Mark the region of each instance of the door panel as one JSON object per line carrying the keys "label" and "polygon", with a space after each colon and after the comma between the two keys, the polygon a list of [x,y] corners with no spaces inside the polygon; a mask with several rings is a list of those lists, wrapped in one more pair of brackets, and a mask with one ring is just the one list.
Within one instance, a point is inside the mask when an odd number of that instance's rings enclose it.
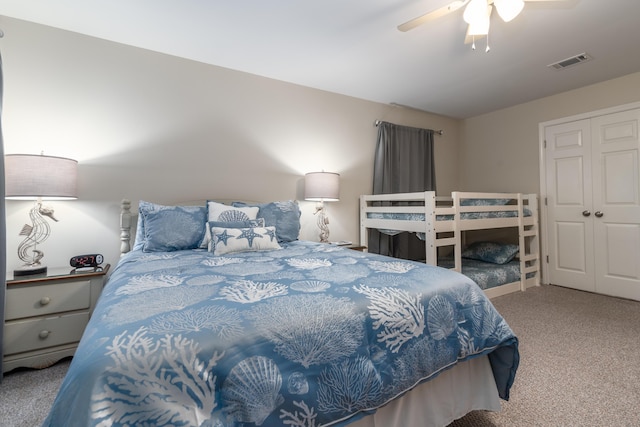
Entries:
{"label": "door panel", "polygon": [[557,246],[557,266],[558,270],[567,270],[571,272],[576,272],[586,274],[585,243],[584,238],[585,236],[584,223],[580,222],[576,223],[560,222],[556,222]]}
{"label": "door panel", "polygon": [[640,266],[639,259],[635,255],[638,250],[638,242],[640,242],[640,226],[631,224],[609,224],[605,223],[604,227],[606,235],[606,246],[609,250],[607,257],[606,268],[604,272],[605,276],[611,278],[615,277],[619,278],[635,280],[640,280]]}
{"label": "door panel", "polygon": [[561,158],[555,160],[555,176],[556,182],[555,197],[556,205],[568,207],[573,206],[584,206],[584,193],[582,190],[584,186],[583,178],[584,174],[583,169],[583,159],[581,155],[577,157]]}
{"label": "door panel", "polygon": [[591,164],[590,152],[591,128],[589,120],[583,120],[545,127],[546,155],[547,209],[548,225],[547,236],[549,255],[549,283],[590,291],[595,291],[595,271],[593,262],[589,262],[593,257],[593,228]]}
{"label": "door panel", "polygon": [[631,184],[638,181],[638,152],[637,151],[625,151],[614,153],[603,153],[602,158],[603,200],[604,205],[623,205],[632,206],[638,204],[638,189]]}
{"label": "door panel", "polygon": [[595,259],[596,271],[595,276],[597,292],[640,300],[640,161],[640,140],[638,131],[640,123],[640,110],[636,109],[592,118],[592,144],[593,194],[594,212],[598,212],[600,216],[594,217]]}
{"label": "door panel", "polygon": [[[633,141],[637,140],[638,134],[638,126],[637,122],[633,117],[634,112],[632,110],[630,115],[626,113],[621,113],[631,118],[628,120],[614,118],[613,123],[600,123],[600,141],[602,144],[619,142],[622,141]],[[619,113],[605,116],[602,117],[613,117],[618,115]],[[596,117],[596,122],[603,121]]]}

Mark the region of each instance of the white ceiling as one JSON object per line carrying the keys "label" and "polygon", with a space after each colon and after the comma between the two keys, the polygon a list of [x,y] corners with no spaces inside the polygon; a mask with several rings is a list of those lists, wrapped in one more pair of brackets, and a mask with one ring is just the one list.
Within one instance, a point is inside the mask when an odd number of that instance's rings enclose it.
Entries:
{"label": "white ceiling", "polygon": [[[494,12],[490,34],[491,52],[484,53],[484,40],[477,43],[478,49],[474,51],[463,43],[466,29],[461,10],[405,33],[398,31],[397,25],[447,4],[449,0],[45,0],[0,0],[0,15],[29,21],[232,69],[377,102],[398,104],[455,118],[466,118],[635,72],[640,71],[640,0],[573,0],[527,3],[521,15],[506,24]],[[549,64],[584,52],[592,56],[594,60],[560,71],[548,68]]]}

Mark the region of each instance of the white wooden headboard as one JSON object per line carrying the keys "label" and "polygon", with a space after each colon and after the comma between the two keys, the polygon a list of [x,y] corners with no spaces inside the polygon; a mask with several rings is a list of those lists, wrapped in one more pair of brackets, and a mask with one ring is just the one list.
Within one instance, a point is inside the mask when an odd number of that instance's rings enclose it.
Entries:
{"label": "white wooden headboard", "polygon": [[130,200],[124,198],[121,202],[120,223],[120,257],[131,250],[131,237],[132,225],[134,221],[130,210],[131,204]]}

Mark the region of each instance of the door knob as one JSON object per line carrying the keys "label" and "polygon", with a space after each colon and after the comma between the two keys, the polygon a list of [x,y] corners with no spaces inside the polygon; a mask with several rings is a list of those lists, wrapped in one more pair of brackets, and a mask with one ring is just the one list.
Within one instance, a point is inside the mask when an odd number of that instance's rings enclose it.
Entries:
{"label": "door knob", "polygon": [[599,218],[603,217],[604,214],[602,214],[604,213],[600,211],[596,211],[594,215]]}
{"label": "door knob", "polygon": [[583,216],[587,217],[591,215],[591,212],[588,210],[584,210],[582,213]]}

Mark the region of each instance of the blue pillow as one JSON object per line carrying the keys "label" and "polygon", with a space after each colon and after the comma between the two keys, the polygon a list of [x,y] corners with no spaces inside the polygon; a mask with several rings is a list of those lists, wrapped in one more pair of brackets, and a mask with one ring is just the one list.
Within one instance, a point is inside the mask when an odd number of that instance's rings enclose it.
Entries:
{"label": "blue pillow", "polygon": [[519,251],[519,246],[512,244],[506,244],[490,242],[474,242],[461,253],[463,258],[473,259],[496,264],[505,264],[512,260]]}
{"label": "blue pillow", "polygon": [[[136,234],[132,250],[142,250],[144,245],[144,219],[143,215],[139,213],[138,216],[136,228]],[[142,201],[139,203],[147,203]]]}
{"label": "blue pillow", "polygon": [[[207,212],[205,206],[165,206],[143,201],[139,202],[139,222],[141,226],[136,235],[140,234],[142,243],[141,248],[144,252],[173,251],[198,248],[204,236]],[[137,241],[135,246],[140,246]]]}
{"label": "blue pillow", "polygon": [[277,239],[279,243],[285,242],[289,242],[297,240],[300,232],[300,220],[301,212],[297,202],[292,199],[287,201],[281,201],[259,204],[250,204],[242,202],[235,202],[231,205],[235,207],[255,206],[259,207],[258,218],[264,218],[266,227],[275,226]]}

